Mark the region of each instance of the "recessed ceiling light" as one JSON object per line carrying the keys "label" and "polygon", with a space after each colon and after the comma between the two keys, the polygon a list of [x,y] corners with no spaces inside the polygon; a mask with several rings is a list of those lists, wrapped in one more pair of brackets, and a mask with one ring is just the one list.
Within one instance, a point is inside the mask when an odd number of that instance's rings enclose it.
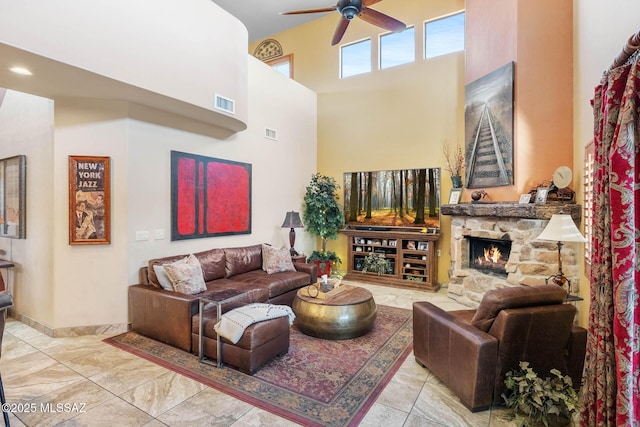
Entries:
{"label": "recessed ceiling light", "polygon": [[13,67],[9,68],[9,70],[17,74],[30,76],[32,73],[31,71],[23,67]]}

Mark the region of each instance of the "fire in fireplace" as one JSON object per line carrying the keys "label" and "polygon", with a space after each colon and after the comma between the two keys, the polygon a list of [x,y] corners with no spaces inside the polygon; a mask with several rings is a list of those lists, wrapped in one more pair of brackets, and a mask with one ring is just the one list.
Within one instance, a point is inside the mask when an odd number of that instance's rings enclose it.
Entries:
{"label": "fire in fireplace", "polygon": [[487,239],[468,236],[469,244],[469,267],[487,273],[502,276],[507,276],[506,265],[508,261],[511,247],[511,241],[507,240]]}

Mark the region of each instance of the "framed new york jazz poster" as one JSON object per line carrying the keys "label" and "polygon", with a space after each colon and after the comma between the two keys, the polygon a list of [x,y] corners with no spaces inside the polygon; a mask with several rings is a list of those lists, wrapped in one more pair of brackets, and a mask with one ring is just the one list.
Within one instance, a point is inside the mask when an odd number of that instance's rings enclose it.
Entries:
{"label": "framed new york jazz poster", "polygon": [[69,245],[83,245],[110,244],[110,157],[73,156],[69,156]]}
{"label": "framed new york jazz poster", "polygon": [[172,211],[171,240],[178,240],[211,237],[216,235],[251,234],[251,164],[203,156],[194,154],[171,151],[171,207]]}

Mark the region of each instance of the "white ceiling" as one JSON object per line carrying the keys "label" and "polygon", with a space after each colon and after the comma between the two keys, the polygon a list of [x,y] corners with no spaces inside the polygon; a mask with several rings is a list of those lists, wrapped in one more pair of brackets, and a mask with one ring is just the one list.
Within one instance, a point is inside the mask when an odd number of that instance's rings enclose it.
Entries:
{"label": "white ceiling", "polygon": [[211,0],[215,3],[239,19],[248,29],[249,42],[258,41],[280,32],[326,15],[326,13],[319,13],[282,16],[280,12],[305,9],[303,10],[331,7],[337,4],[337,0]]}

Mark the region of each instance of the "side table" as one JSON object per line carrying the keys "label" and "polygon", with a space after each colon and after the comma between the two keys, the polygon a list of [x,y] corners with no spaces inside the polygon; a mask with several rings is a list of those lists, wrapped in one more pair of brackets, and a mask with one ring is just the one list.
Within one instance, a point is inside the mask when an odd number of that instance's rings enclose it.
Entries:
{"label": "side table", "polygon": [[217,359],[215,364],[207,360],[204,354],[204,335],[203,331],[205,320],[204,312],[209,304],[216,304],[216,322],[219,322],[222,312],[222,305],[245,292],[239,291],[232,291],[228,290],[224,291],[218,292],[205,296],[199,298],[199,318],[198,333],[199,343],[198,354],[200,362],[210,364],[220,368],[223,366],[222,355],[222,342],[219,335],[216,333],[216,349]]}

